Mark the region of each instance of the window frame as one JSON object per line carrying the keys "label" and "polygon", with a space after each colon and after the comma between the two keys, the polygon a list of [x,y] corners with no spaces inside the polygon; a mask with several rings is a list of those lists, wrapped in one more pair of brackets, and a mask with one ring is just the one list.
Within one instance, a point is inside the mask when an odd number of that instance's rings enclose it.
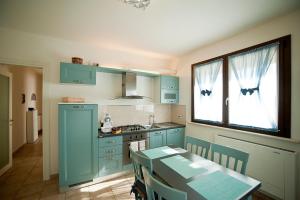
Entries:
{"label": "window frame", "polygon": [[[197,123],[227,128],[258,133],[287,138],[291,138],[291,35],[287,35],[282,37],[265,42],[223,55],[216,57],[203,61],[195,63],[191,65],[191,121]],[[240,125],[228,125],[229,107],[225,103],[227,98],[229,95],[229,90],[228,57],[233,55],[242,53],[277,42],[279,42],[279,48],[278,87],[279,91],[278,92],[278,131],[273,131],[261,128],[257,128]],[[219,59],[223,59],[223,85],[222,118],[222,122],[217,122],[206,120],[195,119],[194,110],[194,86],[195,88],[194,71],[198,64],[205,64]]]}

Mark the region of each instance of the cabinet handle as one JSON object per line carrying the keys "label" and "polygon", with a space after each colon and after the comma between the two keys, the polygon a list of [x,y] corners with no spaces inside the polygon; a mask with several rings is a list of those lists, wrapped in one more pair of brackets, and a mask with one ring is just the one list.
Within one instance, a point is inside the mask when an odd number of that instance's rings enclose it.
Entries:
{"label": "cabinet handle", "polygon": [[78,107],[80,106],[77,105],[73,106],[73,108],[80,108]]}

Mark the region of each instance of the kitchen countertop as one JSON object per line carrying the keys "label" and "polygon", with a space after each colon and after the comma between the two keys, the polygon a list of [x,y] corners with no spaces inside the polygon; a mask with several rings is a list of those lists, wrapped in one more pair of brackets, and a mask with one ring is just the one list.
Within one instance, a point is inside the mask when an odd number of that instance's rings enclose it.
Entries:
{"label": "kitchen countertop", "polygon": [[157,123],[153,124],[152,128],[140,130],[141,131],[127,132],[123,132],[119,134],[112,134],[111,132],[105,133],[103,133],[99,128],[98,131],[98,136],[99,138],[108,137],[119,136],[133,134],[138,133],[142,133],[156,131],[169,129],[176,128],[183,128],[186,126],[182,124],[179,124],[171,122],[165,122],[163,123]]}

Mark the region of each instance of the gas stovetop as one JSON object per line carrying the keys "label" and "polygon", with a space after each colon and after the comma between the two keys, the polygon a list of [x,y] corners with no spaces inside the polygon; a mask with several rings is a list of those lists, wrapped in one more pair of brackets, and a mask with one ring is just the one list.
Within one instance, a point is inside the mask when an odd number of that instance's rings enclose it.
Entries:
{"label": "gas stovetop", "polygon": [[142,130],[145,130],[145,127],[141,125],[135,124],[137,125],[129,125],[116,127],[116,128],[120,128],[124,134],[124,132],[128,132],[126,133],[130,132],[134,132]]}

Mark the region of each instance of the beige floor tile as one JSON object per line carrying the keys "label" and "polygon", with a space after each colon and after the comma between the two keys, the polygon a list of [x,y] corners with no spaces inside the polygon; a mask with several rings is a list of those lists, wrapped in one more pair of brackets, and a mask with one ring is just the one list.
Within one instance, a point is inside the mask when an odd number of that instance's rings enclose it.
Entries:
{"label": "beige floor tile", "polygon": [[91,193],[90,196],[91,194],[92,199],[103,200],[115,200],[115,198],[114,194],[111,189],[112,188],[107,188],[105,189],[96,191]]}
{"label": "beige floor tile", "polygon": [[86,199],[90,198],[90,194],[89,191],[82,188],[74,190],[71,190],[67,192],[66,193],[66,199],[76,199],[81,198]]}
{"label": "beige floor tile", "polygon": [[122,199],[120,200],[127,199],[129,200],[134,199],[134,193],[130,194],[131,189],[131,185],[128,183],[121,186],[113,187],[112,186],[112,191],[114,194],[117,200],[118,199]]}
{"label": "beige floor tile", "polygon": [[56,184],[49,184],[45,185],[45,183],[41,193],[41,197],[44,197],[56,195],[60,194],[58,185]]}
{"label": "beige floor tile", "polygon": [[45,197],[41,197],[41,200],[65,200],[66,198],[66,197],[65,193],[61,193],[59,194],[52,195]]}
{"label": "beige floor tile", "polygon": [[41,183],[35,183],[37,184],[23,185],[22,185],[20,189],[16,195],[16,198],[22,198],[26,197],[31,196],[38,193],[39,194],[40,194],[43,188],[43,184]]}

